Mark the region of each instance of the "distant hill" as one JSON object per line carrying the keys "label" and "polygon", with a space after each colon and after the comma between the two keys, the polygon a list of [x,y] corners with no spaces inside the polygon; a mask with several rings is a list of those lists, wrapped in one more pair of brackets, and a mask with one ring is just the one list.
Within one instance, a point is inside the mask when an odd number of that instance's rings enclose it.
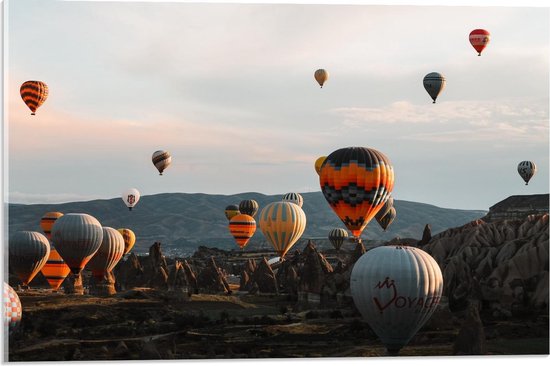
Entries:
{"label": "distant hill", "polygon": [[549,212],[549,194],[535,194],[533,195],[517,195],[511,196],[490,207],[489,211],[483,219],[485,221],[490,222],[502,220],[524,220],[528,215],[539,214],[544,214]]}
{"label": "distant hill", "polygon": [[[260,204],[260,210],[269,203],[281,200],[281,195],[265,195],[258,193],[245,193],[234,195],[220,195],[173,193],[166,193],[140,197],[140,201],[132,211],[128,210],[120,198],[58,204],[9,205],[8,227],[10,231],[27,230],[41,231],[39,224],[40,219],[45,212],[51,211],[87,213],[95,217],[105,226],[116,228],[127,227],[136,232],[137,240],[135,248],[136,253],[145,253],[154,241],[160,241],[166,254],[191,253],[200,245],[230,249],[236,247],[227,227],[228,222],[224,214],[225,207],[230,204],[236,204],[245,199],[254,199]],[[399,200],[395,200],[394,205],[397,212],[397,218],[385,233],[374,219],[363,233],[363,240],[389,240],[397,236],[420,238],[425,225],[430,223],[433,235],[449,228],[460,226],[485,215],[487,211],[446,209],[426,204]],[[307,218],[307,225],[303,238],[317,238],[316,243],[322,245],[329,231],[336,227],[344,227],[327,203],[321,192],[302,193],[304,200],[303,208]],[[257,249],[268,245],[259,227],[247,248]]]}

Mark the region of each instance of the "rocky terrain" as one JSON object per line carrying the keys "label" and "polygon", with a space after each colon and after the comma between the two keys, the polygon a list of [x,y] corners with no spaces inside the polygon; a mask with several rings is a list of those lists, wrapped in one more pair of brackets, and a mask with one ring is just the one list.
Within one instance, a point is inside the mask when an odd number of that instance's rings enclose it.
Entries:
{"label": "rocky terrain", "polygon": [[[117,294],[112,296],[68,295],[48,291],[40,275],[31,283],[31,290],[19,292],[24,308],[22,325],[10,338],[10,361],[49,360],[174,359],[292,357],[354,357],[386,355],[385,349],[355,308],[349,289],[350,274],[356,260],[370,248],[360,243],[349,243],[345,251],[322,250],[311,239],[302,249],[289,252],[283,262],[274,260],[274,251],[229,251],[201,246],[191,257],[171,258],[163,254],[163,246],[159,241],[150,246],[148,256],[131,254],[114,269]],[[480,219],[433,235],[429,224],[424,226],[421,238],[395,238],[385,243],[417,246],[430,253],[441,267],[444,278],[443,300],[432,317],[401,352],[400,356],[549,354],[548,306],[549,214],[535,211],[520,219]],[[93,286],[84,270],[84,284],[89,289]],[[10,284],[17,289],[17,280],[10,275]]]}

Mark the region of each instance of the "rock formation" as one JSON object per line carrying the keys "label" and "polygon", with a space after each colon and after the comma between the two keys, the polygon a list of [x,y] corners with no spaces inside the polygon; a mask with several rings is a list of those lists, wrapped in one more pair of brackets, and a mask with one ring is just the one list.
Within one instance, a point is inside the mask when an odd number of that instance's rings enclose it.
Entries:
{"label": "rock formation", "polygon": [[211,293],[216,293],[225,292],[231,294],[231,290],[220,267],[216,263],[214,257],[211,257],[206,266],[199,274],[197,278],[197,284],[199,289],[204,292]]}
{"label": "rock formation", "polygon": [[333,272],[333,268],[322,254],[317,251],[312,241],[309,241],[302,255],[304,258],[304,263],[299,273],[300,280],[299,283],[299,290],[305,292],[319,294],[321,294],[326,279],[326,275]]}
{"label": "rock formation", "polygon": [[487,222],[493,222],[501,220],[523,220],[530,215],[542,215],[549,212],[549,194],[539,194],[535,195],[519,195],[511,196],[500,202],[490,207],[489,211],[486,216],[481,219]]}
{"label": "rock formation", "polygon": [[144,277],[144,270],[142,266],[138,257],[134,253],[130,253],[126,260],[121,260],[114,269],[114,273],[116,277],[116,285],[119,290],[124,290],[133,288],[143,286],[145,281],[143,277]]}
{"label": "rock formation", "polygon": [[473,303],[468,305],[468,307],[465,319],[455,341],[453,348],[453,355],[482,355],[486,354],[486,340],[483,325],[478,310],[477,304]]}
{"label": "rock formation", "polygon": [[278,287],[274,272],[273,271],[268,263],[266,258],[264,257],[259,264],[253,273],[253,281],[257,286],[260,293],[278,293]]}
{"label": "rock formation", "polygon": [[431,232],[431,226],[428,224],[426,224],[426,225],[423,232],[422,239],[418,242],[416,246],[419,247],[421,247],[429,243],[432,237]]}
{"label": "rock formation", "polygon": [[548,311],[548,286],[544,286],[544,278],[548,278],[549,239],[548,214],[543,215],[531,215],[522,220],[506,220],[491,222],[475,220],[459,228],[450,229],[435,236],[423,249],[433,256],[440,266],[444,276],[444,296],[448,296],[451,310],[463,310],[472,299],[480,298],[483,305],[482,310],[491,310],[494,316],[512,316],[514,312],[533,312]]}

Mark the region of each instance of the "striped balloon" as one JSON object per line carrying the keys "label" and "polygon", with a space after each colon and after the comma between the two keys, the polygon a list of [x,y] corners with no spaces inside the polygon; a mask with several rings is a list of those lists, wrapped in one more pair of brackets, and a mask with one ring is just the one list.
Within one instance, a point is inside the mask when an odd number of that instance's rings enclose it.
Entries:
{"label": "striped balloon", "polygon": [[50,252],[50,245],[47,238],[41,233],[33,231],[17,231],[9,238],[9,267],[18,277],[22,282],[23,286],[27,286],[46,263]]}
{"label": "striped balloon", "polygon": [[40,225],[46,237],[50,240],[51,240],[51,229],[56,220],[64,214],[60,212],[46,212],[42,218],[41,217]]}
{"label": "striped balloon", "polygon": [[387,214],[393,206],[394,202],[392,195],[390,193],[389,197],[383,206],[377,213],[374,218],[378,221],[379,220]]}
{"label": "striped balloon", "polygon": [[360,257],[353,267],[350,279],[350,289],[355,305],[370,326],[378,336],[391,354],[397,354],[400,349],[407,344],[422,326],[432,315],[440,301],[443,287],[443,276],[437,263],[430,255],[418,248],[403,246],[381,246],[368,251]]}
{"label": "striped balloon", "polygon": [[24,102],[32,112],[31,115],[35,115],[36,110],[44,103],[48,96],[49,91],[47,86],[44,82],[38,81],[26,81],[21,85],[20,90],[20,95]]}
{"label": "striped balloon", "polygon": [[282,201],[291,202],[296,204],[300,207],[304,206],[303,205],[303,197],[298,193],[288,193],[284,195],[283,194]]}
{"label": "striped balloon", "polygon": [[105,274],[111,271],[121,259],[124,254],[125,246],[124,239],[121,233],[110,227],[103,227],[103,237],[101,245],[97,251],[93,256],[88,263],[88,267],[92,272],[92,274],[96,279],[101,280]]}
{"label": "striped balloon", "polygon": [[329,74],[325,69],[319,69],[315,71],[314,76],[315,80],[318,82],[321,87],[322,88],[325,82],[328,80]]}
{"label": "striped balloon", "polygon": [[306,216],[303,210],[296,204],[289,202],[274,202],[269,204],[261,211],[259,225],[264,235],[272,245],[281,258],[285,255],[301,236],[305,230],[306,224]]}
{"label": "striped balloon", "polygon": [[44,276],[49,284],[52,290],[57,291],[65,279],[70,273],[70,269],[54,247],[51,247],[50,253],[46,264],[42,267],[41,271]]}
{"label": "striped balloon", "polygon": [[328,157],[324,156],[320,156],[322,157],[317,158],[314,164],[315,170],[316,171],[319,176],[320,174],[320,173],[322,165],[326,159]]}
{"label": "striped balloon", "polygon": [[122,235],[122,236],[124,240],[124,254],[126,254],[130,252],[134,245],[136,241],[136,237],[134,232],[132,230],[124,228],[120,228],[116,230]]}
{"label": "striped balloon", "polygon": [[341,228],[335,228],[330,231],[328,236],[329,240],[336,250],[339,251],[342,246],[347,239],[348,237],[348,232],[345,230]]}
{"label": "striped balloon", "polygon": [[229,226],[229,230],[231,234],[235,239],[240,248],[243,249],[247,244],[250,239],[254,234],[256,230],[256,222],[253,217],[245,214],[238,214],[230,219]]}
{"label": "striped balloon", "polygon": [[91,215],[79,213],[70,213],[58,218],[52,229],[52,238],[56,248],[63,259],[69,267],[74,275],[78,275],[102,244],[103,232],[101,225],[97,219]]}
{"label": "striped balloon", "polygon": [[239,207],[238,205],[228,205],[225,209],[225,215],[228,220],[231,220],[231,218],[239,214],[240,214]]}
{"label": "striped balloon", "polygon": [[527,185],[530,180],[535,174],[537,170],[536,164],[534,162],[530,161],[523,161],[519,163],[517,168],[518,172]]}
{"label": "striped balloon", "polygon": [[239,209],[240,213],[248,215],[254,217],[258,211],[259,207],[258,203],[254,200],[242,200],[239,205]]}
{"label": "striped balloon", "polygon": [[370,221],[383,206],[388,198],[394,186],[394,171],[389,159],[382,153],[374,149],[362,147],[350,147],[337,150],[331,153],[327,158],[321,169],[320,180],[321,189],[326,200],[337,215],[356,238],[360,237],[361,233]]}
{"label": "striped balloon", "polygon": [[16,293],[11,286],[4,282],[3,294],[4,312],[4,329],[6,334],[13,331],[17,328],[21,321],[22,317],[22,306],[19,297]]}
{"label": "striped balloon", "polygon": [[387,214],[385,215],[380,219],[376,218],[377,221],[383,229],[385,232],[388,227],[389,227],[396,217],[396,211],[394,207],[391,207]]}
{"label": "striped balloon", "polygon": [[152,157],[152,161],[155,166],[161,175],[162,175],[163,171],[171,164],[171,154],[167,151],[162,150],[158,150],[153,153]]}
{"label": "striped balloon", "polygon": [[433,100],[433,103],[436,103],[437,96],[444,90],[446,83],[446,79],[441,73],[433,72],[426,75],[423,80],[423,84],[425,89]]}

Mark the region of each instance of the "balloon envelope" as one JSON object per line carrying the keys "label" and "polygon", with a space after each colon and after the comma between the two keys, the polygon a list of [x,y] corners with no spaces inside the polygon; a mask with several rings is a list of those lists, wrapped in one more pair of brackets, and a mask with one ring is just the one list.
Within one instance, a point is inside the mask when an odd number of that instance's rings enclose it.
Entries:
{"label": "balloon envelope", "polygon": [[314,165],[316,171],[318,175],[320,175],[321,167],[324,162],[325,161],[327,157],[326,156],[322,156],[318,158],[317,158]]}
{"label": "balloon envelope", "polygon": [[18,277],[22,282],[24,286],[27,286],[46,263],[50,253],[50,245],[48,239],[41,233],[33,231],[19,231],[10,236],[9,243],[9,267]]}
{"label": "balloon envelope", "polygon": [[390,193],[389,197],[383,206],[377,213],[375,216],[375,217],[377,221],[379,220],[387,214],[393,206],[394,202],[392,195]]}
{"label": "balloon envelope", "polygon": [[229,224],[229,230],[231,234],[235,239],[239,247],[242,249],[247,245],[249,240],[254,234],[256,230],[256,222],[252,216],[244,214],[238,214],[231,218]]}
{"label": "balloon envelope", "polygon": [[444,90],[446,83],[445,77],[441,73],[433,72],[428,74],[424,77],[423,82],[424,87],[430,96],[433,100],[433,103],[435,103],[438,96]]}
{"label": "balloon envelope", "polygon": [[476,29],[471,32],[469,36],[469,40],[471,44],[478,53],[478,57],[479,55],[480,57],[482,52],[489,43],[490,41],[490,34],[487,30],[481,29]]}
{"label": "balloon envelope", "polygon": [[134,232],[132,230],[125,228],[120,228],[116,230],[122,235],[122,236],[124,240],[124,254],[126,254],[130,252],[134,245],[136,241],[136,237]]}
{"label": "balloon envelope", "polygon": [[121,197],[124,202],[129,209],[130,211],[137,204],[140,198],[140,192],[135,188],[131,188],[123,192]]}
{"label": "balloon envelope", "polygon": [[74,274],[78,275],[101,245],[103,237],[103,231],[101,225],[97,219],[91,215],[78,213],[70,213],[58,218],[52,229],[52,239],[58,252]]}
{"label": "balloon envelope", "polygon": [[523,179],[527,185],[530,180],[535,174],[537,170],[536,164],[534,162],[530,161],[523,161],[518,164],[518,165],[517,169],[519,174]]}
{"label": "balloon envelope", "polygon": [[103,227],[103,236],[101,244],[99,248],[88,263],[88,267],[92,272],[93,276],[98,279],[102,279],[105,274],[111,271],[123,256],[125,247],[124,240],[121,233],[110,227]]}
{"label": "balloon envelope", "polygon": [[330,231],[328,236],[329,240],[336,250],[340,250],[340,249],[348,237],[348,235],[347,231],[341,228],[335,228]]}
{"label": "balloon envelope", "polygon": [[4,330],[10,332],[16,329],[20,323],[22,318],[22,306],[19,297],[16,293],[11,286],[4,282],[3,295],[3,301],[4,305],[3,309],[4,313]]}
{"label": "balloon envelope", "polygon": [[322,88],[324,84],[328,79],[329,75],[327,71],[323,69],[319,69],[315,71],[314,76],[315,80],[318,82],[321,87]]}
{"label": "balloon envelope", "polygon": [[239,204],[239,210],[241,214],[245,214],[254,217],[258,211],[259,207],[258,203],[254,200],[242,200]]}
{"label": "balloon envelope", "polygon": [[171,163],[171,154],[167,151],[162,150],[158,150],[153,153],[152,157],[152,161],[155,166],[159,172],[161,176],[163,172]]}
{"label": "balloon envelope", "polygon": [[383,229],[385,232],[388,227],[389,227],[396,217],[396,211],[394,207],[391,207],[389,211],[381,218],[380,219],[376,218],[377,221]]}
{"label": "balloon envelope", "polygon": [[239,207],[238,205],[228,205],[225,209],[225,215],[228,220],[231,220],[231,218],[239,214],[240,214]]}
{"label": "balloon envelope", "polygon": [[353,267],[350,280],[350,289],[355,305],[365,319],[384,344],[390,353],[395,353],[409,342],[416,333],[431,316],[440,302],[443,286],[443,276],[437,263],[430,255],[418,248],[403,246],[381,246],[368,251],[360,257]]}
{"label": "balloon envelope", "polygon": [[350,147],[337,150],[330,154],[321,168],[320,181],[321,189],[325,198],[333,210],[351,232],[357,238],[377,212],[382,208],[389,196],[394,186],[394,172],[390,161],[385,155],[375,149],[362,147]]}
{"label": "balloon envelope", "polygon": [[259,225],[264,235],[272,245],[280,257],[282,258],[301,236],[305,230],[306,224],[306,216],[303,210],[297,205],[292,202],[274,202],[269,204],[261,211]]}
{"label": "balloon envelope", "polygon": [[48,258],[46,264],[42,267],[41,271],[44,276],[49,284],[52,290],[57,291],[61,285],[70,272],[70,269],[60,255],[56,249],[52,247]]}
{"label": "balloon envelope", "polygon": [[44,82],[38,81],[26,81],[21,85],[20,90],[20,95],[24,102],[31,111],[31,115],[35,115],[36,110],[44,103],[48,96],[49,92],[48,86]]}
{"label": "balloon envelope", "polygon": [[40,225],[46,237],[50,240],[51,240],[51,229],[56,220],[64,214],[60,212],[46,212],[42,218],[41,217]]}
{"label": "balloon envelope", "polygon": [[303,197],[298,193],[288,193],[284,195],[283,194],[282,201],[291,202],[296,204],[300,207],[304,206],[303,205]]}

